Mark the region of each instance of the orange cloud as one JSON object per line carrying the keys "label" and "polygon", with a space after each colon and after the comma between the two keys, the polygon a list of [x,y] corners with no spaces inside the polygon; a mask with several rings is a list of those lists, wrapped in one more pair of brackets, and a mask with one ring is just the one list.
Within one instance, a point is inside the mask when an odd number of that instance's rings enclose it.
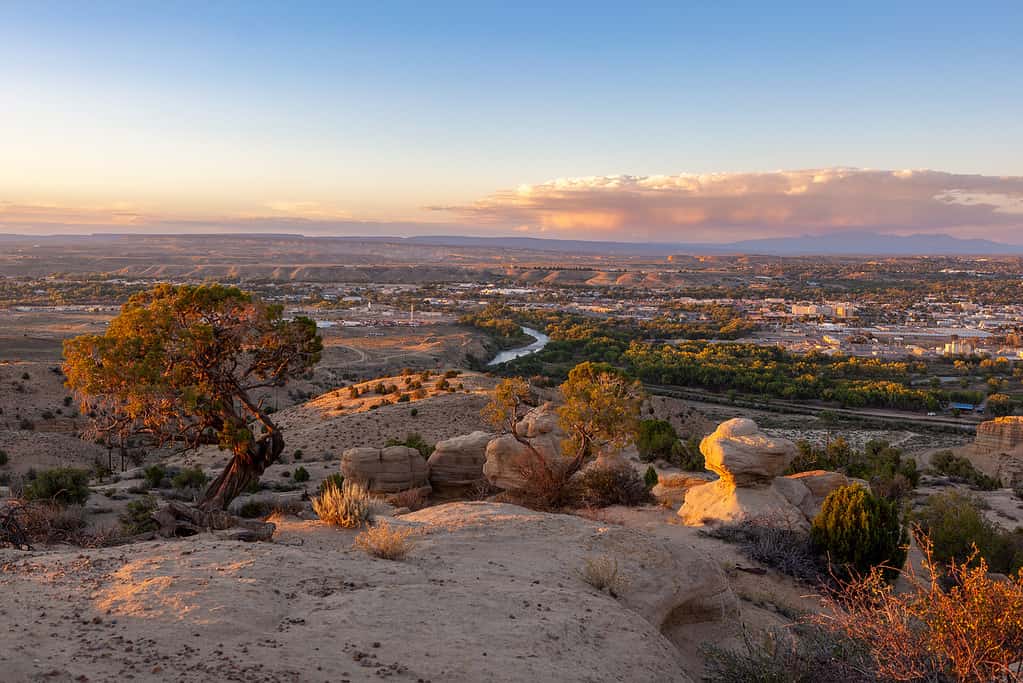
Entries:
{"label": "orange cloud", "polygon": [[674,176],[607,176],[563,178],[496,193],[464,206],[436,207],[457,214],[464,220],[492,226],[525,225],[553,229],[568,234],[617,232],[622,239],[641,232],[649,239],[669,241],[713,237],[733,238],[843,230],[875,230],[887,232],[963,230],[972,234],[1009,235],[1023,227],[1023,178],[954,174],[928,170],[883,171],[843,168],[758,173],[683,174]]}

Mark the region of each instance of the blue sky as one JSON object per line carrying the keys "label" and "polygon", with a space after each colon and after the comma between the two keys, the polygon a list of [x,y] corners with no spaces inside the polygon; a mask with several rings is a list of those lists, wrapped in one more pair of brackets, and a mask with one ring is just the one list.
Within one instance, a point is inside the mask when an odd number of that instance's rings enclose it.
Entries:
{"label": "blue sky", "polygon": [[[781,3],[559,3],[556,9],[540,3],[5,3],[0,14],[0,144],[7,158],[0,169],[0,229],[106,224],[230,226],[248,221],[311,221],[320,232],[352,222],[438,222],[475,233],[539,230],[585,236],[587,211],[567,229],[544,217],[566,209],[541,202],[523,214],[515,187],[551,188],[550,180],[609,176],[637,177],[833,168],[928,169],[959,175],[1023,176],[1023,4],[1017,3]],[[591,231],[598,238],[635,229],[684,238],[696,229],[714,234],[721,215],[709,210],[704,221],[660,221],[648,211],[608,221],[596,216]],[[1016,185],[984,190],[1006,198],[993,228],[972,211],[964,231],[1005,237],[1004,206],[1015,206]],[[896,223],[874,211],[874,227],[902,230],[949,228],[946,222]],[[764,227],[769,234],[815,229],[803,219]],[[753,236],[764,221],[754,210],[747,226],[725,232]],[[614,203],[604,183],[598,213]],[[843,214],[842,225],[868,220]],[[952,184],[943,191],[977,190]]]}

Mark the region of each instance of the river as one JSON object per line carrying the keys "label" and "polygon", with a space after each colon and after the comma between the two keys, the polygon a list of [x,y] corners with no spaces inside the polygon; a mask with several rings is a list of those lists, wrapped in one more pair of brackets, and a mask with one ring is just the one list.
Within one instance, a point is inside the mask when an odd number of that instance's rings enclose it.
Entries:
{"label": "river", "polygon": [[501,352],[486,365],[492,366],[507,362],[536,352],[544,348],[549,343],[549,337],[540,331],[527,327],[523,326],[522,331],[526,334],[534,338],[533,342],[526,346],[510,349]]}

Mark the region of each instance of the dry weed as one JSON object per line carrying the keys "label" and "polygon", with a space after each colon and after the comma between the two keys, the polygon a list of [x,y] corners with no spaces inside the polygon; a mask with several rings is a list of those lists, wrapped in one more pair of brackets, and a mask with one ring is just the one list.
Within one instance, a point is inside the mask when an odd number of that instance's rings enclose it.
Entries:
{"label": "dry weed", "polygon": [[410,528],[393,526],[385,521],[376,525],[368,527],[357,535],[354,542],[355,547],[377,558],[397,561],[404,560],[414,545],[409,539],[413,532]]}
{"label": "dry weed", "polygon": [[626,578],[620,571],[617,559],[606,555],[586,559],[580,573],[581,578],[588,584],[600,591],[606,590],[612,597],[616,597],[627,586],[628,582]]}

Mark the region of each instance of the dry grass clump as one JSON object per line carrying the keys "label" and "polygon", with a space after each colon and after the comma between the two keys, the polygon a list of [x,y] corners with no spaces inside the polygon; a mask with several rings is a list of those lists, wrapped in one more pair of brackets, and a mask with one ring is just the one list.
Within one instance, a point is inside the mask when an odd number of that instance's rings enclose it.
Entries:
{"label": "dry grass clump", "polygon": [[628,584],[626,577],[620,572],[617,559],[606,555],[597,557],[587,558],[582,568],[579,572],[582,579],[588,584],[600,591],[607,591],[612,597],[616,597]]}
{"label": "dry grass clump", "polygon": [[424,507],[427,501],[427,497],[423,494],[421,489],[408,489],[388,496],[387,502],[396,508],[407,508],[411,511],[415,511]]}
{"label": "dry grass clump", "polygon": [[371,498],[364,485],[346,479],[340,487],[333,484],[325,486],[321,494],[312,499],[313,509],[319,518],[328,524],[345,528],[357,528],[371,520],[373,506]]}
{"label": "dry grass clump", "polygon": [[354,542],[355,547],[377,558],[398,561],[403,560],[415,545],[409,539],[413,532],[412,528],[396,527],[386,522],[382,522],[376,525],[368,527],[357,535]]}
{"label": "dry grass clump", "polygon": [[[926,578],[918,576],[912,568],[901,573],[911,588],[897,593],[878,570],[842,585],[828,599],[825,613],[812,618],[818,626],[863,645],[870,654],[880,678],[887,680],[954,680],[974,683],[1016,680],[1019,674],[1012,669],[1023,657],[1023,572],[1007,579],[990,576],[985,561],[951,564],[945,572],[933,559],[929,540],[922,536],[918,540],[925,556]],[[942,584],[943,578],[953,584],[946,590]]]}
{"label": "dry grass clump", "polygon": [[0,516],[5,522],[0,532],[0,546],[8,544],[35,546],[63,543],[84,547],[101,547],[116,543],[121,537],[121,530],[115,526],[105,527],[89,526],[82,505],[62,505],[46,501],[17,501],[0,512]]}

